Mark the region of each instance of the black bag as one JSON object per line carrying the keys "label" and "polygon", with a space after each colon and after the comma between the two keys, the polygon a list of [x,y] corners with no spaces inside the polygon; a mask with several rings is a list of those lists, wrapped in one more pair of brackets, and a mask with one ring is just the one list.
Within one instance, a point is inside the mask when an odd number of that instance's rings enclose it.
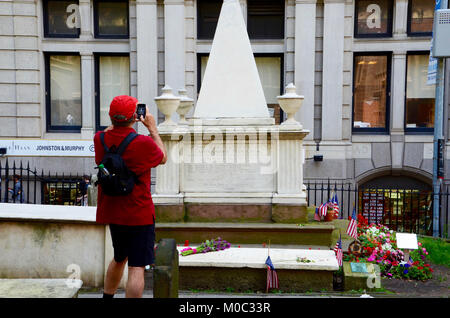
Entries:
{"label": "black bag", "polygon": [[104,148],[105,152],[104,156],[99,166],[102,164],[108,173],[106,173],[98,167],[99,171],[97,175],[98,179],[96,183],[100,185],[103,193],[109,196],[124,196],[131,193],[135,184],[139,182],[137,175],[127,167],[122,157],[123,152],[132,140],[139,135],[133,132],[132,132],[124,138],[118,147],[114,145],[109,148],[106,145],[104,141],[104,132],[100,134],[100,139]]}

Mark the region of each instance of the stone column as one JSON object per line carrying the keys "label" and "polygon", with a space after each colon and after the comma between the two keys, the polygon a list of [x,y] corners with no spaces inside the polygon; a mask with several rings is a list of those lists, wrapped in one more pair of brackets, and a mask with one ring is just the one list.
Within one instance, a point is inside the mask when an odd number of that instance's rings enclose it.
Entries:
{"label": "stone column", "polygon": [[324,0],[323,62],[322,83],[322,141],[338,141],[342,140],[342,115],[343,93],[343,67],[344,45],[344,19],[345,5],[344,0]]}
{"label": "stone column", "polygon": [[79,10],[81,21],[80,39],[85,39],[83,40],[89,39],[93,37],[93,31],[91,25],[91,11],[90,0],[79,0]]}
{"label": "stone column", "polygon": [[[147,104],[149,110],[155,118],[158,118],[158,111],[154,99],[158,94],[158,85],[157,52],[157,0],[136,0],[136,22],[137,70],[137,97],[140,102]],[[142,125],[138,125],[138,133],[147,133],[146,129]]]}
{"label": "stone column", "polygon": [[405,89],[406,67],[406,52],[402,51],[394,51],[392,60],[393,66],[392,78],[391,119],[391,142],[392,166],[394,169],[398,169],[402,168],[403,158],[404,137],[405,115]]}
{"label": "stone column", "polygon": [[95,116],[94,87],[94,57],[92,52],[80,52],[81,58],[81,79],[82,87],[81,85],[82,105],[82,118],[81,139],[92,139],[94,134],[95,129],[95,125],[94,120]]}
{"label": "stone column", "polygon": [[303,182],[304,152],[302,141],[308,133],[300,128],[298,129],[287,129],[281,126],[277,140],[272,140],[272,145],[277,144],[277,149],[278,155],[276,159],[277,165],[276,192],[273,196],[272,220],[276,222],[290,223],[294,222],[304,222],[307,220],[306,205],[306,194]]}
{"label": "stone column", "polygon": [[155,205],[156,213],[159,222],[178,222],[183,221],[184,215],[183,195],[180,191],[180,157],[181,137],[186,133],[177,128],[163,127],[160,125],[158,128],[160,136],[166,148],[168,157],[167,162],[163,165],[156,166],[155,194],[152,195],[153,201]]}
{"label": "stone column", "polygon": [[299,112],[295,116],[296,120],[300,122],[304,128],[310,131],[304,140],[313,140],[314,118],[314,87],[315,83],[314,79],[315,73],[315,39],[316,17],[316,0],[297,0],[295,3],[295,85],[297,88],[297,93],[304,96],[304,100]]}
{"label": "stone column", "polygon": [[392,68],[392,86],[391,119],[391,133],[403,134],[404,130],[405,102],[405,89],[406,67],[406,52],[394,51],[392,58],[393,67]]}
{"label": "stone column", "polygon": [[[186,50],[185,39],[185,8],[183,0],[164,0],[164,36],[165,40],[164,42],[165,50],[164,55],[165,61],[164,65],[165,85],[168,85],[174,89],[174,94],[177,95],[179,89],[185,88],[185,54]],[[173,121],[178,121],[179,117],[177,113],[173,113]]]}
{"label": "stone column", "polygon": [[405,39],[407,30],[408,0],[399,0],[395,1],[395,6],[394,13],[395,15],[393,21],[394,21],[393,30],[393,37],[396,38],[400,37],[400,38],[404,37]]}

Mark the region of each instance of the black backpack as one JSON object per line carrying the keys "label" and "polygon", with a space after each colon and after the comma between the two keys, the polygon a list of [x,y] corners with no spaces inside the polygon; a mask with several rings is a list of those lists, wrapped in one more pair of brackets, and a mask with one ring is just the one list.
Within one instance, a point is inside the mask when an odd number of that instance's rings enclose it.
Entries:
{"label": "black backpack", "polygon": [[99,165],[103,164],[107,171],[107,174],[98,167],[99,171],[97,175],[98,179],[96,183],[100,185],[103,193],[109,196],[124,196],[131,193],[135,184],[139,182],[137,175],[127,167],[122,157],[122,155],[126,148],[132,140],[138,136],[138,134],[132,132],[124,138],[118,147],[114,145],[109,148],[105,145],[104,138],[105,133],[104,132],[100,134],[100,139],[105,151],[104,157],[103,158]]}

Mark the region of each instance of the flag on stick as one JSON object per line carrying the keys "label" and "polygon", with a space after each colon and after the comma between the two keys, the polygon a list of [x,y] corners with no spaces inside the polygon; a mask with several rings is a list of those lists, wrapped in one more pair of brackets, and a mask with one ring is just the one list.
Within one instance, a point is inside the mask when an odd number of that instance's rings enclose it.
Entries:
{"label": "flag on stick", "polygon": [[336,254],[336,258],[339,266],[342,266],[343,260],[343,253],[342,249],[341,234],[338,240],[334,249],[334,250]]}
{"label": "flag on stick", "polygon": [[336,215],[339,215],[340,213],[340,209],[338,199],[337,193],[335,193],[332,197],[331,202],[330,200],[331,206]]}
{"label": "flag on stick", "polygon": [[277,274],[275,269],[270,258],[270,256],[268,256],[265,263],[267,266],[267,279],[266,292],[270,291],[268,290],[271,289],[278,289],[279,287],[279,283]]}
{"label": "flag on stick", "polygon": [[319,208],[316,208],[314,218],[316,221],[321,221],[321,219],[319,213]]}
{"label": "flag on stick", "polygon": [[357,239],[357,223],[356,208],[354,208],[350,222],[347,229],[347,234],[355,239]]}
{"label": "flag on stick", "polygon": [[326,202],[320,205],[318,209],[319,209],[319,216],[321,217],[325,217],[327,213],[329,201]]}

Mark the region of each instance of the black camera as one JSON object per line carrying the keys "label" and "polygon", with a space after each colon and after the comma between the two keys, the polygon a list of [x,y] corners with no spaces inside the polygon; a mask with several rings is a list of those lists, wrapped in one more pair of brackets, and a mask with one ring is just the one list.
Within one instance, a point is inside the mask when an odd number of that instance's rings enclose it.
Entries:
{"label": "black camera", "polygon": [[137,118],[140,119],[141,115],[143,120],[144,120],[146,115],[146,104],[138,104],[137,107]]}

